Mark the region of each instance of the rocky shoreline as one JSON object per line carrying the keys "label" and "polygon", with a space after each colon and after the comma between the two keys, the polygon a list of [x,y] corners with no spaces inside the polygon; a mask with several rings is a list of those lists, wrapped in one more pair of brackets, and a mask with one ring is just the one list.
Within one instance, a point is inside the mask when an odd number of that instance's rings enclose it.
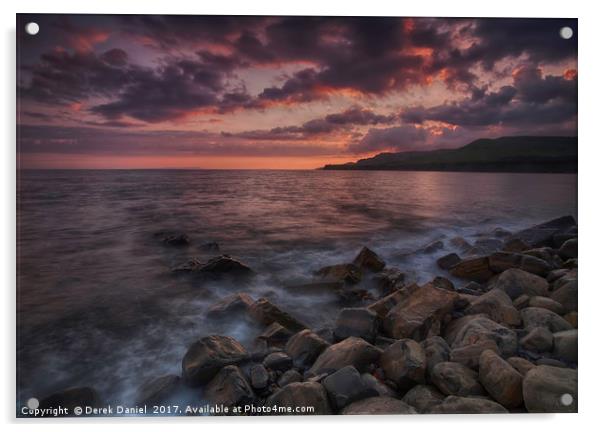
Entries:
{"label": "rocky shoreline", "polygon": [[[164,405],[183,400],[218,406],[290,407],[293,412],[251,411],[251,415],[295,413],[296,407],[313,407],[311,414],[372,414],[577,412],[577,225],[573,217],[566,216],[514,233],[498,229],[472,244],[461,238],[446,240],[457,252],[437,257],[439,271],[429,283],[420,285],[408,279],[401,270],[390,266],[376,253],[365,246],[351,263],[342,263],[317,269],[307,284],[285,287],[296,292],[333,290],[344,303],[332,328],[310,328],[291,310],[284,310],[265,297],[256,299],[242,291],[223,298],[206,312],[211,320],[247,320],[265,328],[252,347],[245,347],[229,335],[208,335],[191,344],[183,358],[181,374],[157,377],[142,385],[134,402],[138,406]],[[204,262],[193,259],[173,269],[174,274],[197,277],[232,278],[243,282],[257,275],[250,267],[226,254]],[[54,394],[40,401],[40,408],[88,406],[102,407],[100,396],[90,387],[77,387]],[[166,245],[179,247],[188,244],[186,235],[168,233],[162,240]],[[442,245],[430,244],[424,248],[435,255]]]}

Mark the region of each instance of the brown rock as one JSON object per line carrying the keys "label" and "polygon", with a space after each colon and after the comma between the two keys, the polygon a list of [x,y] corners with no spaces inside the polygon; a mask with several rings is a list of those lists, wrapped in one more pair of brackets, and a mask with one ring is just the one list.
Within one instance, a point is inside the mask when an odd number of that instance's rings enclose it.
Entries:
{"label": "brown rock", "polygon": [[534,367],[535,367],[535,365],[529,361],[521,357],[511,357],[507,359],[507,362],[512,366],[520,373],[524,376],[528,371]]}
{"label": "brown rock", "polygon": [[490,269],[496,273],[501,273],[509,269],[520,269],[527,272],[541,276],[546,276],[548,272],[552,270],[552,267],[545,261],[539,258],[529,255],[515,253],[501,252],[497,252],[489,256],[488,260]]}
{"label": "brown rock", "polygon": [[[572,369],[549,366],[541,365],[543,366],[536,366],[527,373],[523,381],[523,395],[526,408],[529,412],[542,413],[577,412],[578,401],[577,376],[577,371]],[[563,399],[572,403],[566,405],[562,404]],[[562,398],[563,395],[569,395],[569,397]]]}
{"label": "brown rock", "polygon": [[318,357],[330,344],[314,333],[307,329],[297,332],[293,337],[290,338],[285,347],[285,350],[292,359],[294,364],[299,367],[308,367],[312,365]]}
{"label": "brown rock", "polygon": [[534,247],[549,246],[553,246],[553,239],[554,235],[565,232],[574,228],[576,224],[575,219],[571,216],[565,216],[543,223],[521,231],[510,237],[513,239],[517,238]]}
{"label": "brown rock", "polygon": [[253,318],[263,325],[268,326],[275,322],[276,322],[292,332],[297,332],[308,327],[292,316],[275,305],[265,298],[260,298],[250,306],[250,313]]}
{"label": "brown rock", "polygon": [[578,285],[576,279],[569,279],[558,287],[550,296],[551,299],[559,303],[564,307],[566,311],[578,311]]}
{"label": "brown rock", "polygon": [[447,396],[442,403],[435,406],[429,411],[430,413],[441,414],[483,414],[504,413],[508,412],[503,406],[493,401],[483,398],[451,396]]}
{"label": "brown rock", "polygon": [[422,341],[421,344],[425,354],[427,362],[427,376],[431,373],[434,367],[439,363],[448,361],[450,354],[450,348],[446,341],[441,336],[433,336]]}
{"label": "brown rock", "polygon": [[412,407],[398,399],[384,396],[379,396],[365,399],[355,402],[347,406],[341,413],[345,415],[375,415],[408,414],[416,414],[416,410]]}
{"label": "brown rock", "polygon": [[337,265],[327,266],[320,269],[315,273],[318,276],[324,281],[333,282],[344,282],[350,284],[356,284],[361,281],[362,275],[361,269],[354,264],[339,264]]}
{"label": "brown rock", "polygon": [[572,363],[577,363],[578,357],[578,330],[568,330],[555,333],[553,334],[554,355],[562,360]]}
{"label": "brown rock", "polygon": [[353,264],[358,267],[364,269],[374,272],[378,272],[384,269],[385,263],[375,252],[364,246],[362,249],[355,259],[354,258]]}
{"label": "brown rock", "polygon": [[322,383],[328,394],[331,406],[338,411],[351,403],[365,398],[378,396],[378,392],[367,386],[356,369],[352,366],[346,366],[325,378]]}
{"label": "brown rock", "polygon": [[417,384],[425,383],[425,374],[427,365],[425,353],[420,344],[410,339],[402,339],[389,346],[382,354],[380,360],[380,364],[387,378],[396,384],[399,390],[406,390]]}
{"label": "brown rock", "polygon": [[452,322],[446,328],[445,338],[452,349],[451,359],[454,361],[453,356],[455,349],[476,345],[482,342],[492,341],[496,344],[502,356],[507,357],[513,355],[516,351],[518,343],[516,333],[504,326],[493,321],[484,315],[468,315]]}
{"label": "brown rock", "polygon": [[426,413],[435,406],[443,402],[445,396],[438,391],[435,387],[428,385],[416,385],[406,393],[402,399],[402,401],[416,409],[420,413]]}
{"label": "brown rock", "polygon": [[578,313],[574,311],[573,312],[569,312],[569,313],[564,315],[563,317],[573,328],[577,329],[578,327]]}
{"label": "brown rock", "polygon": [[207,316],[211,318],[231,318],[235,314],[243,312],[244,313],[248,311],[254,301],[247,293],[237,293],[228,296],[222,299],[210,307],[207,312]]}
{"label": "brown rock", "polygon": [[364,308],[345,308],[340,311],[335,324],[334,335],[335,340],[342,340],[352,336],[362,338],[373,344],[379,327],[379,320],[377,314],[371,310]]}
{"label": "brown rock", "polygon": [[398,289],[390,294],[375,302],[371,304],[368,308],[376,313],[379,317],[384,318],[391,309],[398,304],[407,298],[413,293],[419,289],[419,286],[415,284],[412,284]]}
{"label": "brown rock", "polygon": [[499,289],[494,289],[476,298],[465,311],[467,315],[484,314],[488,316],[494,321],[511,326],[519,326],[521,323],[521,317],[519,312],[514,306],[509,296],[503,291]]}
{"label": "brown rock", "polygon": [[463,260],[450,269],[451,274],[459,278],[471,280],[477,282],[485,282],[495,274],[489,269],[489,261],[487,257],[476,257]]}
{"label": "brown rock", "polygon": [[558,253],[562,258],[566,260],[566,259],[577,258],[578,252],[578,242],[577,238],[573,238],[564,242],[560,248],[559,247]]}
{"label": "brown rock", "polygon": [[553,346],[553,335],[547,328],[543,327],[535,327],[530,330],[528,334],[523,337],[520,341],[520,345],[527,350],[535,352],[547,352],[551,350]]}
{"label": "brown rock", "polygon": [[572,328],[570,324],[560,316],[553,312],[547,309],[529,307],[521,310],[521,314],[523,321],[524,329],[530,330],[536,327],[545,327],[553,333],[566,330],[571,330]]}
{"label": "brown rock", "polygon": [[243,374],[237,366],[232,365],[222,368],[218,373],[208,384],[205,388],[204,395],[213,405],[221,405],[229,407],[239,405],[243,405],[252,402],[255,396],[250,386],[247,382]]}
{"label": "brown rock", "polygon": [[522,388],[522,375],[507,362],[494,352],[490,350],[482,352],[479,363],[479,379],[489,394],[498,402],[504,406],[510,408],[514,408],[519,406],[523,403]]}
{"label": "brown rock", "polygon": [[478,380],[478,374],[471,369],[461,364],[452,362],[443,362],[436,365],[433,370],[431,376],[432,381],[443,394],[448,395],[464,396],[479,395],[484,395],[484,390]]}
{"label": "brown rock", "polygon": [[455,266],[456,265],[461,261],[461,258],[455,253],[451,253],[446,255],[445,255],[437,259],[437,264],[441,269],[448,270]]}
{"label": "brown rock", "polygon": [[361,372],[365,371],[367,366],[377,361],[381,354],[380,350],[362,339],[354,337],[350,337],[325,349],[319,356],[308,372],[311,376],[326,372],[333,372],[346,366],[351,365]]}
{"label": "brown rock", "polygon": [[543,278],[525,271],[518,269],[509,269],[500,274],[495,284],[495,287],[504,291],[514,300],[522,294],[526,294],[530,296],[544,296],[547,294],[549,285],[547,281]]}
{"label": "brown rock", "polygon": [[[290,408],[290,412],[287,414],[296,415],[302,414],[309,415],[327,415],[332,413],[327,394],[324,388],[320,383],[314,382],[296,382],[287,385],[269,397],[266,402],[266,406],[274,406]],[[300,407],[313,407],[313,412],[303,412],[299,413],[294,411]]]}
{"label": "brown rock", "polygon": [[512,239],[507,240],[504,245],[502,249],[503,251],[513,253],[521,252],[527,250],[531,248],[532,247],[520,239],[514,238],[515,239],[510,238]]}
{"label": "brown rock", "polygon": [[554,300],[550,298],[541,296],[534,296],[529,298],[529,307],[535,307],[547,309],[557,314],[561,315],[565,312],[564,308],[561,304]]}

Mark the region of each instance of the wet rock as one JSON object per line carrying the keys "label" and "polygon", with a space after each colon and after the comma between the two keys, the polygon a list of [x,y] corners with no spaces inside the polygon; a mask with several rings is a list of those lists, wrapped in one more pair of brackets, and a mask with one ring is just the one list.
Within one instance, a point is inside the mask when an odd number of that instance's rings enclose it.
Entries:
{"label": "wet rock", "polygon": [[535,307],[540,308],[547,309],[555,313],[560,315],[565,312],[564,307],[558,302],[550,298],[541,296],[534,296],[529,298],[529,307]]}
{"label": "wet rock", "polygon": [[402,401],[416,409],[420,413],[426,413],[435,406],[443,402],[445,396],[438,391],[435,387],[428,385],[416,385],[406,393],[402,399]]}
{"label": "wet rock", "polygon": [[325,349],[319,356],[308,372],[311,375],[317,375],[322,373],[335,371],[349,365],[353,366],[359,371],[363,372],[371,363],[375,363],[379,358],[382,351],[378,349],[364,340],[356,337],[350,337]]}
{"label": "wet rock", "polygon": [[383,270],[385,266],[385,262],[373,251],[366,247],[363,247],[362,249],[356,257],[353,262],[354,265],[362,269],[365,269],[375,273]]}
{"label": "wet rock", "polygon": [[379,396],[360,400],[349,405],[340,413],[346,415],[376,415],[409,414],[416,414],[416,410],[401,400],[385,396]]}
{"label": "wet rock", "polygon": [[290,369],[282,374],[282,375],[278,380],[277,384],[279,385],[277,386],[283,387],[291,383],[295,382],[299,382],[303,381],[303,376],[297,371],[293,369]]}
{"label": "wet rock", "polygon": [[490,269],[496,273],[501,273],[509,269],[518,269],[541,276],[546,276],[548,272],[552,270],[552,267],[545,261],[534,256],[515,253],[501,252],[497,252],[489,256],[488,260]]}
{"label": "wet rock", "polygon": [[444,277],[440,276],[436,276],[431,282],[432,285],[437,288],[453,292],[457,292],[456,291],[454,284],[448,279]]}
{"label": "wet rock", "polygon": [[521,295],[526,294],[530,296],[546,296],[549,286],[548,282],[544,278],[519,269],[508,269],[500,274],[495,284],[495,288],[505,291],[513,300]]}
{"label": "wet rock", "polygon": [[285,347],[285,350],[292,359],[294,364],[299,367],[308,367],[312,365],[318,357],[330,344],[316,334],[307,329],[305,329],[297,333],[289,339]]}
{"label": "wet rock", "polygon": [[522,389],[522,382],[523,376],[507,362],[496,353],[490,350],[486,350],[481,355],[479,365],[479,379],[489,394],[499,403],[505,407],[509,408],[513,408],[521,406],[523,402]]}
{"label": "wet rock", "polygon": [[420,251],[428,254],[433,253],[441,249],[443,249],[444,245],[442,241],[438,240],[430,243],[421,249]]}
{"label": "wet rock", "polygon": [[236,313],[247,313],[254,301],[249,294],[243,293],[235,293],[224,298],[214,304],[208,309],[207,314],[208,318],[232,318]]}
{"label": "wet rock", "polygon": [[508,411],[501,405],[493,401],[487,399],[474,397],[447,396],[442,403],[437,405],[430,409],[429,413],[440,414],[480,414],[507,413]]}
{"label": "wet rock", "polygon": [[400,288],[402,288],[405,282],[406,275],[397,268],[386,268],[372,276],[372,280],[374,283],[385,296],[395,291]]}
{"label": "wet rock", "polygon": [[457,277],[477,282],[485,282],[491,278],[494,274],[489,267],[489,261],[487,257],[476,257],[464,259],[450,269],[451,274]]}
{"label": "wet rock", "polygon": [[396,397],[396,392],[391,387],[384,383],[373,375],[369,373],[364,373],[361,375],[364,386],[365,386],[373,390],[380,396],[385,396]]}
{"label": "wet rock", "polygon": [[169,401],[173,397],[175,392],[180,388],[180,377],[176,375],[166,375],[150,380],[145,383],[138,389],[135,404],[140,406],[143,405],[161,405]]}
{"label": "wet rock", "polygon": [[276,322],[274,322],[266,328],[258,337],[259,341],[260,340],[266,341],[267,344],[271,346],[282,346],[293,334],[292,332]]}
{"label": "wet rock", "polygon": [[504,244],[502,240],[495,238],[484,238],[480,239],[477,239],[474,244],[475,247],[481,250],[483,254],[489,254],[499,250],[503,248]]}
{"label": "wet rock", "polygon": [[291,368],[293,364],[293,362],[290,356],[284,352],[275,352],[270,354],[264,359],[263,364],[268,370],[281,371],[285,371]]}
{"label": "wet rock", "polygon": [[553,335],[547,328],[543,327],[535,327],[530,330],[529,333],[520,340],[520,344],[524,349],[535,352],[547,352],[551,350],[553,346]]}
{"label": "wet rock", "polygon": [[514,306],[509,296],[503,291],[499,289],[494,289],[475,299],[465,311],[467,315],[484,314],[488,316],[494,321],[511,326],[517,326],[521,324],[521,317],[519,312]]}
{"label": "wet rock", "polygon": [[68,410],[67,416],[73,413],[74,408],[86,406],[95,407],[102,407],[102,402],[98,394],[92,387],[73,387],[53,394],[41,400],[39,406],[40,409],[46,409],[63,407]]}
{"label": "wet rock", "polygon": [[282,310],[267,299],[262,297],[252,304],[250,308],[250,313],[253,318],[263,325],[268,326],[275,322],[276,322],[292,332],[297,332],[306,328],[307,326],[286,312]]}
{"label": "wet rock", "polygon": [[269,375],[267,369],[261,364],[254,364],[249,368],[250,383],[253,388],[260,391],[266,389],[269,383]]}
{"label": "wet rock", "polygon": [[517,370],[520,374],[524,376],[528,371],[534,367],[535,367],[535,365],[529,361],[521,357],[511,357],[507,359],[508,363]]}
{"label": "wet rock", "polygon": [[478,380],[478,374],[471,369],[459,363],[449,362],[441,362],[434,367],[431,376],[431,380],[436,387],[445,395],[467,396],[476,395],[484,395],[484,390]]}
{"label": "wet rock", "polygon": [[240,370],[237,366],[232,365],[222,368],[217,374],[207,385],[204,390],[205,397],[214,405],[223,405],[228,407],[250,403],[254,400],[255,396],[253,391]]}
{"label": "wet rock", "polygon": [[[577,401],[578,397],[577,384],[577,371],[572,369],[549,366],[541,365],[543,366],[536,366],[527,373],[523,381],[523,394],[525,406],[529,412],[542,413],[573,412],[577,412]],[[571,404],[565,406],[561,401],[564,394],[570,395]]]}
{"label": "wet rock", "polygon": [[560,248],[559,247],[558,253],[562,258],[566,260],[566,259],[577,258],[578,252],[578,242],[577,238],[573,238],[564,242]]}
{"label": "wet rock", "polygon": [[433,336],[422,341],[421,344],[425,354],[427,363],[427,375],[431,374],[434,367],[439,363],[448,361],[450,354],[450,348],[446,341],[441,336]]}
{"label": "wet rock", "polygon": [[360,282],[362,278],[362,273],[360,268],[354,264],[340,264],[336,265],[328,266],[322,268],[315,272],[316,276],[320,277],[323,281],[332,282],[342,282],[350,284],[356,284]]}
{"label": "wet rock", "polygon": [[463,348],[472,346],[479,347],[479,343],[483,343],[483,347],[489,342],[494,342],[501,354],[505,357],[513,355],[516,351],[518,343],[516,333],[510,329],[493,321],[484,315],[469,315],[454,321],[447,326],[445,338],[452,349],[451,357],[452,361],[456,361],[453,356],[455,349]]}
{"label": "wet rock", "polygon": [[433,334],[438,334],[441,321],[453,310],[455,301],[458,299],[458,294],[437,288],[431,284],[426,284],[414,292],[391,309],[385,317],[383,325],[386,335],[397,339],[410,338],[420,341]]}
{"label": "wet rock", "polygon": [[205,337],[194,343],[189,347],[182,361],[182,377],[187,385],[196,386],[206,383],[212,379],[219,370],[226,366],[238,363],[247,358],[248,354],[244,347],[234,339],[227,336],[214,335]]}
{"label": "wet rock", "polygon": [[358,371],[352,366],[347,366],[330,375],[323,380],[322,384],[328,393],[331,406],[338,411],[353,402],[370,397],[378,396],[378,393],[373,389],[365,385]]}
{"label": "wet rock", "polygon": [[421,345],[415,341],[410,339],[401,339],[390,346],[381,354],[380,363],[386,378],[394,382],[399,390],[407,390],[417,384],[425,383],[425,376],[427,365],[426,356]]}
{"label": "wet rock", "polygon": [[457,236],[457,237],[452,238],[450,241],[451,246],[455,247],[463,253],[464,253],[472,247],[473,246],[462,237]]}
{"label": "wet rock", "polygon": [[379,325],[379,320],[376,313],[366,308],[345,308],[340,311],[335,324],[334,335],[335,340],[339,341],[351,336],[362,338],[373,344],[378,331]]}
{"label": "wet rock", "polygon": [[515,299],[513,300],[513,304],[517,310],[521,310],[529,306],[530,299],[531,297],[526,294],[522,294]]}
{"label": "wet rock", "polygon": [[568,330],[559,332],[553,334],[554,355],[564,361],[574,364],[576,364],[578,359],[578,330]]}
{"label": "wet rock", "polygon": [[518,253],[522,252],[531,248],[531,246],[520,239],[516,238],[512,238],[507,240],[502,248],[503,251],[513,253]]}
{"label": "wet rock", "polygon": [[566,311],[578,311],[578,285],[576,279],[568,280],[559,286],[555,291],[550,294],[550,298],[555,301],[559,303],[563,306]]}
{"label": "wet rock", "polygon": [[544,327],[553,333],[566,330],[571,330],[572,328],[570,324],[560,316],[553,312],[547,309],[531,307],[521,310],[521,314],[523,321],[524,329],[530,330],[536,327]]}
{"label": "wet rock", "polygon": [[203,263],[196,259],[189,260],[188,262],[177,267],[172,270],[173,272],[182,273],[190,273],[205,274],[217,276],[228,276],[237,278],[244,277],[249,277],[255,274],[252,269],[238,260],[227,255],[222,255],[212,258],[204,263]]}
{"label": "wet rock", "polygon": [[534,247],[549,246],[553,246],[553,239],[554,235],[566,232],[574,228],[576,221],[572,216],[564,216],[559,218],[549,221],[521,231],[510,237],[513,239],[519,239]]}
{"label": "wet rock", "polygon": [[[324,415],[333,414],[328,400],[328,396],[323,386],[317,382],[296,382],[287,385],[269,397],[266,402],[266,406],[274,406],[290,408],[291,410],[290,414],[293,415],[305,414],[310,415]],[[314,407],[313,412],[299,413],[294,411],[299,407]]]}
{"label": "wet rock", "polygon": [[448,270],[459,263],[462,259],[455,253],[452,253],[445,255],[437,259],[437,264],[440,268],[444,270]]}
{"label": "wet rock", "polygon": [[399,289],[377,301],[368,306],[368,309],[374,311],[380,318],[385,318],[389,311],[419,289],[419,286],[415,284],[411,284],[403,287]]}

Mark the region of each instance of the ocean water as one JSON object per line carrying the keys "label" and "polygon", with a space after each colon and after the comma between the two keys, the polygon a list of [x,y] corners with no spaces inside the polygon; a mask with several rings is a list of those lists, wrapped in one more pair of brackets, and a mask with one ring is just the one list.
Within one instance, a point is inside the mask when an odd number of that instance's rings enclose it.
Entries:
{"label": "ocean water", "polygon": [[[21,402],[72,386],[94,386],[107,403],[132,403],[138,386],[151,377],[180,372],[180,363],[188,345],[200,336],[215,333],[232,335],[248,346],[261,330],[236,319],[218,324],[205,318],[205,309],[225,295],[244,290],[256,298],[264,296],[315,328],[330,326],[340,305],[334,293],[303,293],[284,289],[288,285],[310,281],[313,271],[323,266],[351,261],[364,244],[379,253],[389,265],[398,267],[420,283],[439,275],[448,276],[434,265],[435,259],[453,249],[446,240],[458,235],[472,241],[499,227],[514,231],[566,214],[576,215],[577,175],[537,174],[346,171],[71,170],[59,171],[32,171],[18,173],[17,401]],[[175,277],[169,270],[193,257],[205,260],[217,255],[202,246],[209,242],[218,242],[221,252],[237,257],[259,273],[249,285]],[[186,248],[164,246],[153,234],[165,229],[186,233],[192,242]],[[415,252],[435,240],[443,240],[445,248],[430,254]]]}

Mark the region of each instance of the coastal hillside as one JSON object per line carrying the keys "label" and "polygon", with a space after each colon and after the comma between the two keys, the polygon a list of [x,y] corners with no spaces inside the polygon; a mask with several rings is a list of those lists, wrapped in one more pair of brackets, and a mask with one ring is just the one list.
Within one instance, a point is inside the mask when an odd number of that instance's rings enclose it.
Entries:
{"label": "coastal hillside", "polygon": [[492,172],[539,172],[570,173],[577,172],[577,137],[541,136],[517,136],[492,139],[478,139],[462,147],[454,149],[441,149],[429,151],[419,151],[392,153],[381,153],[373,157],[343,164],[335,165],[326,165],[321,169],[330,170],[396,170],[419,171],[469,171]]}

